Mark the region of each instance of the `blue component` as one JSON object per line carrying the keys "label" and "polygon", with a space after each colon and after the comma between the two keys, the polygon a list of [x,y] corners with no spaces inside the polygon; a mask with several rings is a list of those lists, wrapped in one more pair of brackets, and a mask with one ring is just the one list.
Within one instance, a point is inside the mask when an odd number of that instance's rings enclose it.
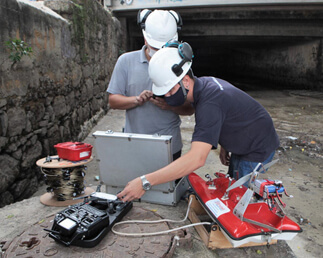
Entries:
{"label": "blue component", "polygon": [[278,191],[278,193],[282,193],[284,192],[284,188],[283,186],[279,187],[274,185],[266,185],[265,188],[268,189],[269,194],[270,193],[276,193],[276,188]]}

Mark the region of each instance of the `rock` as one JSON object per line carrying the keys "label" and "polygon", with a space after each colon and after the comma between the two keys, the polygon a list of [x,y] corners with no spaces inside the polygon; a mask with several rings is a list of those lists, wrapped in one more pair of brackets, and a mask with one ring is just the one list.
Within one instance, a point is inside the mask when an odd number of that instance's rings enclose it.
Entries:
{"label": "rock", "polygon": [[21,149],[18,149],[17,151],[12,154],[12,158],[13,156],[16,160],[20,160],[22,156],[22,153]]}
{"label": "rock", "polygon": [[8,155],[4,154],[5,155],[0,155],[0,193],[1,193],[5,192],[8,188],[15,180],[18,177],[19,173],[19,165],[18,167],[19,162],[17,160],[13,158]]}
{"label": "rock", "polygon": [[8,142],[8,138],[6,137],[0,137],[0,153],[4,147],[5,147]]}
{"label": "rock", "polygon": [[55,97],[53,104],[53,109],[56,116],[57,117],[59,118],[65,115],[66,113],[66,106],[65,97],[63,96],[59,96]]}
{"label": "rock", "polygon": [[22,168],[29,168],[35,165],[36,162],[39,157],[41,156],[42,152],[42,146],[40,142],[38,140],[36,143],[32,145],[27,149],[26,150],[23,155],[23,159],[21,165]]}
{"label": "rock", "polygon": [[5,192],[1,194],[0,195],[0,208],[1,208],[14,202],[14,198],[12,194],[8,191]]}
{"label": "rock", "polygon": [[4,112],[0,111],[0,136],[6,136],[7,132],[8,124],[8,117],[6,112]]}
{"label": "rock", "polygon": [[19,108],[12,108],[7,111],[8,118],[8,134],[9,136],[13,136],[20,135],[25,128],[26,126],[26,114],[24,110],[25,109]]}
{"label": "rock", "polygon": [[10,191],[12,194],[15,200],[16,201],[20,201],[26,198],[28,198],[33,195],[32,194],[36,192],[38,187],[38,181],[36,176],[32,177],[34,178],[28,179],[28,178],[18,181],[15,182],[10,189]]}
{"label": "rock", "polygon": [[15,182],[10,188],[10,192],[11,192],[15,200],[15,201],[19,200],[19,197],[24,194],[24,192],[30,184],[30,180],[26,178]]}
{"label": "rock", "polygon": [[0,99],[0,108],[6,105],[7,104],[7,100],[5,99]]}
{"label": "rock", "polygon": [[90,100],[93,98],[93,80],[91,79],[87,79],[86,78],[85,83],[87,89],[88,95],[87,94],[87,99]]}

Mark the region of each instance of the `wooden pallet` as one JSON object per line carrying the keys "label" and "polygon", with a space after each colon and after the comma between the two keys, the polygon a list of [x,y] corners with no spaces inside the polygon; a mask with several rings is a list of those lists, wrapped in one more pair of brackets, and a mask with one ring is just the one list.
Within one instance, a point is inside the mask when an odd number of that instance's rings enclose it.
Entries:
{"label": "wooden pallet", "polygon": [[[209,249],[223,249],[234,248],[221,231],[221,228],[217,225],[212,225],[209,233],[203,225],[196,225],[195,228],[202,240]],[[190,195],[189,200],[193,199],[192,200],[191,206],[188,217],[192,223],[197,223],[201,222],[198,216],[207,214],[205,210],[196,198],[195,195]],[[267,244],[267,242],[259,243],[249,242],[238,247],[262,246]],[[276,244],[278,240],[273,240],[268,244]]]}

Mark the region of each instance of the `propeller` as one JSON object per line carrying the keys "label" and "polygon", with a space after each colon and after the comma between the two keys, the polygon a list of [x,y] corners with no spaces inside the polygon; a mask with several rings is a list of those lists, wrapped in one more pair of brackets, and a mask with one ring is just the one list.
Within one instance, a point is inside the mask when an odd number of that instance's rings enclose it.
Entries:
{"label": "propeller", "polygon": [[279,159],[275,159],[277,160],[274,160],[262,166],[260,170],[257,172],[264,172],[268,169],[273,165],[278,162]]}
{"label": "propeller", "polygon": [[264,165],[261,164],[263,163],[258,163],[258,164],[252,172],[245,176],[241,178],[232,185],[225,191],[228,192],[233,189],[242,185],[248,181],[249,181],[253,173],[253,172],[257,172],[258,167],[261,166],[261,167],[260,171],[264,171],[264,172],[270,167],[275,164],[278,160],[279,159],[276,159]]}
{"label": "propeller", "polygon": [[242,185],[248,181],[249,181],[252,175],[252,172],[248,174],[241,178],[233,184],[228,188],[227,188],[226,192],[228,192],[233,189]]}

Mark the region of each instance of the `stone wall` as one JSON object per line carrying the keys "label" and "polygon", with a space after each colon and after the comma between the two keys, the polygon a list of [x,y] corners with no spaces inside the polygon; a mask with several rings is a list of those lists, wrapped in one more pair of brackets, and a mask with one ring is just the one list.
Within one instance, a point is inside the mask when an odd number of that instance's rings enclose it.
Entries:
{"label": "stone wall", "polygon": [[[107,11],[94,0],[53,1],[35,2],[25,0],[2,0],[0,7],[0,118],[0,207],[31,196],[37,189],[41,176],[39,169],[35,164],[38,159],[51,155],[56,155],[55,144],[67,141],[82,141],[96,122],[107,112],[108,104],[106,90],[110,76],[119,53],[120,37],[119,22]],[[20,62],[14,62],[8,58],[11,52],[4,43],[15,39],[22,39],[32,48],[33,52],[31,56],[23,56]]]}

